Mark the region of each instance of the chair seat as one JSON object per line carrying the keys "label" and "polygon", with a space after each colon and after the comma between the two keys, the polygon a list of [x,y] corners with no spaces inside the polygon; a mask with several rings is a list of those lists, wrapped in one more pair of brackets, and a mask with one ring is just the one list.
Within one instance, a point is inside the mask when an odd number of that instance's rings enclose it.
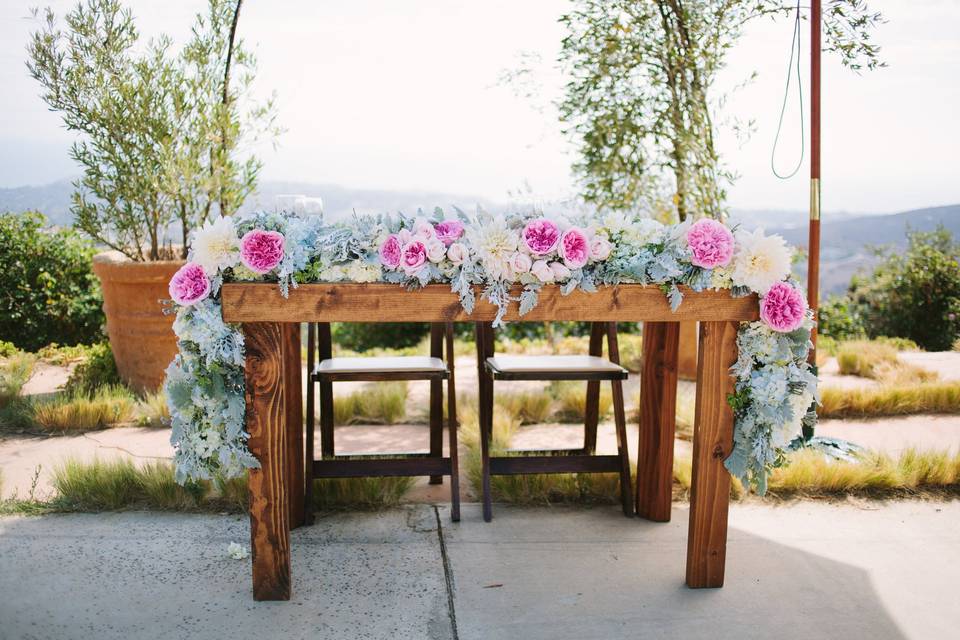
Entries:
{"label": "chair seat", "polygon": [[337,357],[322,360],[315,368],[314,373],[320,375],[361,374],[387,374],[446,373],[447,367],[441,358],[421,356],[401,356],[399,357]]}
{"label": "chair seat", "polygon": [[626,369],[611,361],[597,356],[569,355],[523,356],[505,355],[486,358],[486,365],[495,377],[521,379],[624,379],[628,376]]}

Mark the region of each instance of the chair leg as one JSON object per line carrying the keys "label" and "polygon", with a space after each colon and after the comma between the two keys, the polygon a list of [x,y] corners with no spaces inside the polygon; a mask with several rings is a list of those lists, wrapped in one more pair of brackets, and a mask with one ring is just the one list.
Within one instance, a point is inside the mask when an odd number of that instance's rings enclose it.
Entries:
{"label": "chair leg", "polygon": [[[430,431],[430,453],[431,457],[443,458],[443,396],[442,380],[430,380],[430,389],[429,417]],[[442,358],[443,342],[443,324],[433,323],[430,328],[430,357]],[[443,483],[443,475],[430,476],[429,484],[435,485]]]}
{"label": "chair leg", "polygon": [[319,390],[320,428],[321,438],[321,458],[332,458],[335,454],[334,429],[334,416],[332,382],[318,382]]}
{"label": "chair leg", "polygon": [[314,454],[315,404],[315,384],[312,376],[315,358],[315,325],[309,322],[308,327],[307,354],[307,371],[306,382],[307,386],[306,409],[306,431],[304,480],[305,484],[304,491],[304,524],[309,525],[314,524],[313,499],[313,468]]}
{"label": "chair leg", "polygon": [[[620,459],[620,483],[621,499],[624,515],[630,517],[634,516],[630,464],[626,433],[626,425],[624,399],[622,380],[611,381],[618,452]],[[615,322],[607,323],[607,331],[608,349],[610,361],[620,364],[617,334],[617,326]]]}
{"label": "chair leg", "polygon": [[[596,449],[597,433],[599,418],[600,381],[588,381],[587,386],[584,419],[584,453],[590,455],[594,454]],[[593,356],[602,357],[603,348],[602,343],[606,328],[605,323],[595,322],[591,324],[591,332],[589,346],[589,355]]]}
{"label": "chair leg", "polygon": [[458,443],[458,424],[456,404],[456,391],[454,357],[454,346],[453,323],[448,323],[445,328],[446,354],[449,376],[447,380],[448,429],[449,443],[451,504],[451,520],[457,523],[460,519],[459,466]]}
{"label": "chair leg", "polygon": [[485,363],[488,349],[486,345],[489,335],[484,323],[476,323],[476,335],[478,358],[478,380],[479,384],[478,405],[478,425],[481,448],[481,485],[483,505],[483,519],[487,522],[492,521],[492,506],[490,468],[490,441],[492,429],[492,414],[493,406],[492,383],[486,371]]}

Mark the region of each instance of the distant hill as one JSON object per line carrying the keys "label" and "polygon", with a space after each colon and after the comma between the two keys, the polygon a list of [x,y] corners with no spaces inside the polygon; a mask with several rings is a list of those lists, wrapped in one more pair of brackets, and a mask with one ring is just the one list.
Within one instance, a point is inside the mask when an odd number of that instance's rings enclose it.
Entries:
{"label": "distant hill", "polygon": [[[960,204],[914,210],[890,215],[871,215],[846,212],[825,211],[822,224],[821,285],[824,294],[842,292],[857,271],[869,269],[875,261],[868,247],[885,245],[905,247],[907,229],[929,231],[942,224],[960,239]],[[454,205],[468,211],[474,210],[477,205],[494,212],[510,208],[509,204],[467,195],[441,192],[356,189],[330,184],[275,181],[264,181],[256,194],[245,203],[243,210],[273,209],[279,195],[303,195],[323,198],[326,217],[335,220],[357,213],[370,213],[400,211],[412,213],[421,208],[428,211],[439,205],[449,210]],[[0,189],[0,211],[41,210],[56,226],[72,224],[69,206],[72,187],[68,179],[45,185]],[[807,212],[797,210],[753,210],[733,209],[730,220],[747,228],[762,227],[768,231],[782,234],[792,245],[805,248],[807,244]],[[550,204],[551,209],[569,211],[574,205]],[[805,264],[797,266],[801,276],[805,275]]]}
{"label": "distant hill", "polygon": [[[952,233],[956,239],[960,239],[960,204],[913,210],[892,215],[875,215],[836,219],[824,214],[821,229],[821,291],[825,293],[839,293],[845,290],[852,276],[859,271],[867,271],[876,261],[869,248],[885,246],[901,249],[907,246],[907,231],[931,231],[942,225]],[[806,248],[808,244],[807,227],[803,226],[793,228],[768,228],[783,235],[787,242],[795,246]],[[806,262],[796,268],[803,277],[806,273]]]}

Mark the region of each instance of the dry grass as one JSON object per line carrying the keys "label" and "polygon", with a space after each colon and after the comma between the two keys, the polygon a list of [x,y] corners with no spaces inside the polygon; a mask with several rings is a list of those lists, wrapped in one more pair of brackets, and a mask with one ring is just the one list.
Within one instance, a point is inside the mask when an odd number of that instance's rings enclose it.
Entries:
{"label": "dry grass", "polygon": [[148,394],[140,399],[136,406],[137,422],[141,426],[160,428],[169,426],[171,417],[164,393],[160,391]]}
{"label": "dry grass", "polygon": [[345,396],[334,397],[334,423],[340,425],[361,423],[368,424],[395,424],[401,422],[406,416],[406,405],[408,393],[408,387],[405,381],[372,383],[362,389]]}
{"label": "dry grass", "polygon": [[107,386],[98,389],[90,395],[81,392],[58,394],[52,398],[36,401],[32,408],[32,419],[35,424],[47,430],[60,432],[99,429],[116,424],[130,422],[134,416],[136,402],[134,397],[127,388]]}
{"label": "dry grass", "polygon": [[[586,393],[587,383],[576,381],[556,381],[549,384],[548,391],[556,400],[557,407],[554,418],[562,422],[583,422],[586,406]],[[612,396],[609,384],[601,384],[599,400],[599,415],[601,420],[610,415],[612,408]]]}
{"label": "dry grass", "polygon": [[319,510],[344,509],[355,509],[374,510],[398,505],[417,480],[411,477],[388,477],[386,478],[343,478],[314,480],[314,509]]}
{"label": "dry grass", "polygon": [[17,399],[22,388],[31,377],[36,359],[31,353],[18,352],[0,362],[0,409],[7,407]]}
{"label": "dry grass", "polygon": [[844,375],[852,375],[877,380],[887,385],[922,383],[935,381],[938,377],[936,373],[900,361],[898,357],[898,343],[891,341],[879,341],[859,340],[841,343],[837,350],[837,359],[840,373]]}
{"label": "dry grass", "polygon": [[821,418],[864,418],[918,414],[960,413],[960,382],[932,382],[902,386],[883,386],[875,388],[848,389],[824,388],[821,393],[822,406],[820,412]]}
{"label": "dry grass", "polygon": [[514,392],[499,392],[494,395],[496,407],[518,418],[522,424],[530,424],[543,423],[549,419],[553,403],[553,397],[544,391],[518,391]]}
{"label": "dry grass", "polygon": [[870,497],[891,497],[923,493],[955,493],[960,491],[960,454],[943,451],[924,451],[909,449],[896,458],[880,453],[870,452],[858,463],[836,461],[814,451],[802,451],[792,455],[788,466],[775,470],[770,479],[770,494],[775,497],[821,497],[855,495]]}

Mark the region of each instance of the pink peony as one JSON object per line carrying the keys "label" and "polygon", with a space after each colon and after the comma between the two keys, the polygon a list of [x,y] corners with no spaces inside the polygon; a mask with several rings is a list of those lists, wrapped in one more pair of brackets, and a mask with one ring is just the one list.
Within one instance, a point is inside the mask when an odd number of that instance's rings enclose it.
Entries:
{"label": "pink peony", "polygon": [[277,266],[283,259],[285,239],[280,232],[255,229],[246,233],[241,240],[241,262],[250,270],[259,274],[266,274]]}
{"label": "pink peony", "polygon": [[389,269],[396,269],[400,265],[402,249],[399,238],[394,234],[390,234],[381,245],[379,249],[379,256],[382,265]]}
{"label": "pink peony", "polygon": [[786,282],[778,282],[771,286],[763,298],[760,305],[760,316],[762,321],[775,331],[786,333],[797,329],[803,322],[807,308],[806,302],[800,291]]}
{"label": "pink peony", "polygon": [[189,306],[205,299],[210,295],[211,283],[205,274],[202,266],[193,262],[188,262],[175,273],[169,284],[169,292],[172,299],[179,305]]}
{"label": "pink peony", "polygon": [[425,244],[419,240],[413,240],[403,247],[401,257],[401,266],[407,275],[415,275],[423,266],[427,259],[427,249]]}
{"label": "pink peony", "polygon": [[559,246],[559,254],[568,268],[575,269],[582,267],[586,264],[590,256],[589,240],[585,231],[578,227],[571,227],[561,235]]}
{"label": "pink peony", "polygon": [[436,238],[443,242],[445,246],[449,246],[463,235],[464,231],[464,226],[460,221],[454,220],[444,220],[435,226]]}
{"label": "pink peony", "polygon": [[556,248],[560,238],[560,231],[557,225],[553,222],[545,218],[538,218],[527,223],[522,232],[522,237],[524,244],[534,256],[542,256],[548,254]]}
{"label": "pink peony", "polygon": [[707,218],[703,218],[694,223],[688,230],[687,235],[688,244],[693,253],[691,261],[693,265],[709,269],[728,265],[732,258],[734,250],[734,237],[730,230],[720,222]]}

